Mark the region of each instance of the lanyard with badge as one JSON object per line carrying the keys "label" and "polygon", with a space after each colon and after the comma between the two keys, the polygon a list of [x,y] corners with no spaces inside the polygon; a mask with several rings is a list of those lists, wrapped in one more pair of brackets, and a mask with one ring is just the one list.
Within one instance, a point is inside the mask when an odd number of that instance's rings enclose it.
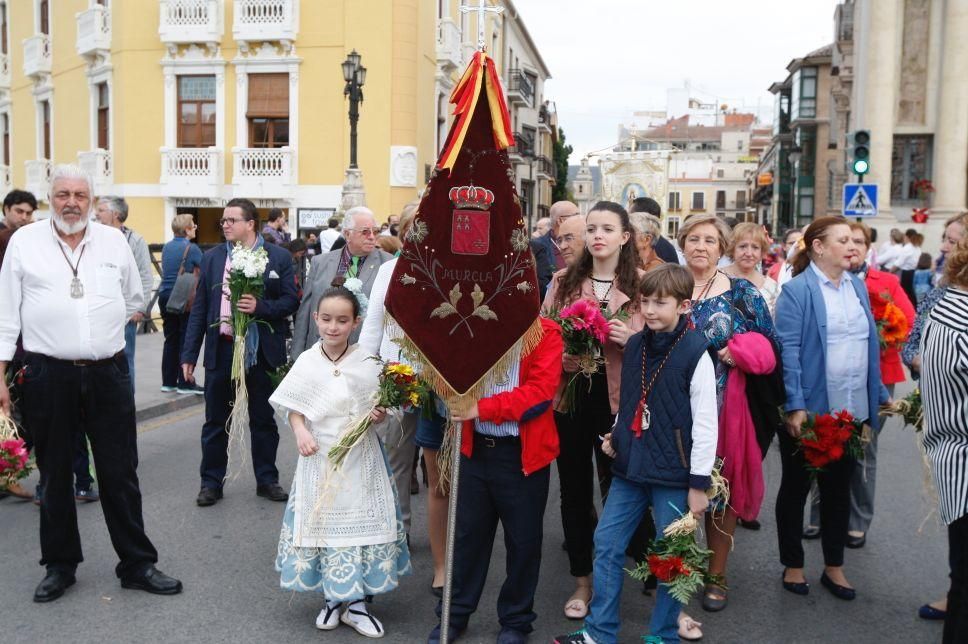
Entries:
{"label": "lanyard with badge", "polygon": [[68,264],[72,272],[73,276],[70,286],[70,296],[74,299],[79,299],[84,297],[84,288],[82,283],[78,276],[78,271],[79,265],[84,253],[86,246],[82,246],[81,251],[76,264],[72,264],[61,244],[55,240],[55,241],[65,260]]}

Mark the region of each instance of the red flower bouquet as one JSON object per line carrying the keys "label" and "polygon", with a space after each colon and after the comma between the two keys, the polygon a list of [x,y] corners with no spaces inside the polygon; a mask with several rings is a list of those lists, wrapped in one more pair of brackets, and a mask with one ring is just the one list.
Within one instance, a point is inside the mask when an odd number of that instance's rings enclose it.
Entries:
{"label": "red flower bouquet", "polygon": [[857,421],[846,411],[840,411],[832,414],[809,414],[798,441],[800,450],[803,455],[806,468],[814,475],[822,471],[829,464],[840,460],[846,455],[856,458],[861,458],[864,444],[862,423]]}
{"label": "red flower bouquet", "polygon": [[26,477],[30,472],[29,456],[24,440],[19,437],[16,426],[11,418],[6,415],[0,409],[0,489],[5,489],[17,481]]}
{"label": "red flower bouquet", "polygon": [[550,312],[548,317],[560,325],[564,343],[564,353],[579,357],[579,371],[567,381],[562,398],[562,408],[572,412],[576,398],[577,378],[583,375],[588,381],[590,386],[591,376],[596,373],[604,362],[602,351],[609,334],[608,320],[602,312],[597,304],[589,300],[581,299],[559,310]]}

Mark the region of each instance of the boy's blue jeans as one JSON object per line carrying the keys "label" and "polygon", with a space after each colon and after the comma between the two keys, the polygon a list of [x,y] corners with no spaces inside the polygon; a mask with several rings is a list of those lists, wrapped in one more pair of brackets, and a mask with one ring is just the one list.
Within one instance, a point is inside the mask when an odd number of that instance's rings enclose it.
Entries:
{"label": "boy's blue jeans", "polygon": [[[626,548],[646,509],[651,505],[658,535],[687,510],[687,489],[631,482],[617,475],[613,479],[607,500],[594,536],[595,549],[593,595],[585,625],[586,632],[599,644],[611,644],[616,642],[619,628],[619,604],[625,573]],[[657,598],[650,622],[650,635],[661,637],[664,642],[678,642],[678,615],[682,605],[669,594],[665,586],[659,583],[657,593]]]}

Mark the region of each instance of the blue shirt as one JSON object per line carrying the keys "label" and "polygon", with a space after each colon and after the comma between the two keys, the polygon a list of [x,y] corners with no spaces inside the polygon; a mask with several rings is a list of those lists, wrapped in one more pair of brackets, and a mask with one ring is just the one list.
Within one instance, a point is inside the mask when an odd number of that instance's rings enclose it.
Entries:
{"label": "blue shirt", "polygon": [[196,267],[200,267],[202,259],[202,252],[196,244],[190,242],[187,237],[175,237],[163,246],[161,263],[162,271],[162,278],[158,290],[160,294],[170,293],[173,287],[177,277],[186,245],[190,245],[190,249],[185,257],[184,272],[192,272]]}
{"label": "blue shirt", "polygon": [[851,273],[844,271],[838,286],[812,262],[810,266],[817,276],[826,309],[827,333],[826,377],[829,407],[831,411],[848,410],[857,420],[867,420],[870,415],[868,396],[868,342],[870,333],[868,317],[850,280],[856,279]]}

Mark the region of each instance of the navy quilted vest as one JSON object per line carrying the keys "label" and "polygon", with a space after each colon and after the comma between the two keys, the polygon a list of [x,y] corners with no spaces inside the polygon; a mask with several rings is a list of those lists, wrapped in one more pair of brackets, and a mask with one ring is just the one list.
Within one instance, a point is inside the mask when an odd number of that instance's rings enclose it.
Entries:
{"label": "navy quilted vest", "polygon": [[646,342],[646,383],[651,378],[685,323],[684,318],[673,333],[655,333],[648,329],[632,336],[625,347],[623,360],[620,403],[616,423],[612,431],[612,442],[617,455],[613,464],[613,473],[631,481],[683,488],[689,487],[692,420],[690,398],[690,383],[698,362],[708,347],[706,336],[695,330],[687,331],[675,347],[665,364],[648,397],[648,403],[651,414],[651,426],[637,439],[630,427],[642,392],[642,346]]}

